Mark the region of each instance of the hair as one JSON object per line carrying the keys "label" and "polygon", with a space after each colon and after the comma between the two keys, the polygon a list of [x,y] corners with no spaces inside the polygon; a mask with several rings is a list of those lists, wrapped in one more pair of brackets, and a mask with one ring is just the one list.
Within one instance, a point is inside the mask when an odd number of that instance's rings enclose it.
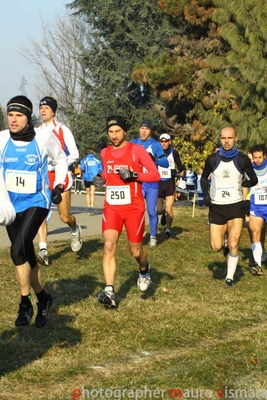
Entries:
{"label": "hair", "polygon": [[258,152],[262,152],[265,157],[266,153],[266,148],[264,144],[258,144],[254,145],[251,149],[250,147],[249,151],[253,156],[253,153]]}
{"label": "hair", "polygon": [[86,149],[86,154],[91,154],[95,155],[96,154],[94,150],[95,149],[89,148]]}

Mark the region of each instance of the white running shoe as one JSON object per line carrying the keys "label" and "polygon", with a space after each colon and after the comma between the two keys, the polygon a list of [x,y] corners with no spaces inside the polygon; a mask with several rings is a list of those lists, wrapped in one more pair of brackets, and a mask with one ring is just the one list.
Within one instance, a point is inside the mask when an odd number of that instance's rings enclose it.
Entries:
{"label": "white running shoe", "polygon": [[40,259],[45,266],[48,266],[49,264],[49,258],[48,254],[47,249],[42,249],[38,254],[39,259]]}
{"label": "white running shoe", "polygon": [[157,246],[157,239],[153,237],[150,237],[150,240],[149,247],[152,248]]}
{"label": "white running shoe", "polygon": [[72,251],[76,252],[80,250],[82,246],[82,242],[81,229],[79,225],[77,223],[77,228],[75,232],[71,232],[71,247]]}
{"label": "white running shoe", "polygon": [[[148,288],[152,282],[151,279],[149,272],[145,275],[140,274],[140,272],[139,271],[139,276],[137,281],[137,285],[138,289],[142,292],[145,292]],[[148,272],[150,269],[150,263],[148,266]]]}

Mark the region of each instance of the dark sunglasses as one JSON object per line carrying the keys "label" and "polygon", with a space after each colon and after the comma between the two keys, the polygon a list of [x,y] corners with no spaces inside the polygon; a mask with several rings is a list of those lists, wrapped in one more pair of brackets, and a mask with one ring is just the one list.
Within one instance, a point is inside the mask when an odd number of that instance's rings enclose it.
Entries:
{"label": "dark sunglasses", "polygon": [[160,140],[161,143],[165,143],[170,141],[169,140]]}

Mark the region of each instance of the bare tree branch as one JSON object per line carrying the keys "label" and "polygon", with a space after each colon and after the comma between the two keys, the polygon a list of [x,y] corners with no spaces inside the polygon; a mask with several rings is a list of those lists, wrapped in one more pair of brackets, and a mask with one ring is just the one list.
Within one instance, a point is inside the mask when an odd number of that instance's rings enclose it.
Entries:
{"label": "bare tree branch", "polygon": [[65,15],[56,15],[54,21],[45,23],[41,15],[41,26],[43,35],[42,42],[38,42],[33,38],[29,38],[31,47],[22,47],[19,52],[25,60],[30,64],[36,67],[38,72],[37,76],[38,80],[35,83],[36,93],[39,98],[45,95],[51,95],[56,97],[61,107],[61,113],[66,114],[70,112],[75,112],[79,114],[83,112],[87,96],[85,92],[81,87],[81,81],[88,81],[88,71],[83,64],[82,54],[90,47],[90,32],[88,32],[88,24],[85,24],[81,18],[66,13]]}

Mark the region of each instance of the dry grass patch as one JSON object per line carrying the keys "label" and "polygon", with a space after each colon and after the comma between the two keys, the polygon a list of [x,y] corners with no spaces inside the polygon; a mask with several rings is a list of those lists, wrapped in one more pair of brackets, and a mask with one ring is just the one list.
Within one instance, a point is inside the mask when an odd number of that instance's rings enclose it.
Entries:
{"label": "dry grass patch", "polygon": [[[267,272],[261,277],[252,277],[248,271],[250,252],[249,238],[245,229],[241,241],[240,260],[237,275],[237,283],[233,289],[226,289],[224,285],[226,270],[223,254],[213,254],[209,247],[209,233],[206,228],[207,210],[197,209],[195,218],[191,219],[191,208],[176,207],[172,239],[165,240],[163,230],[159,235],[157,248],[148,250],[153,284],[147,293],[141,295],[136,286],[138,274],[137,266],[129,253],[124,234],[120,240],[117,259],[118,265],[115,288],[119,305],[116,310],[107,310],[97,303],[97,295],[104,285],[101,261],[103,244],[101,236],[84,238],[84,246],[77,256],[70,251],[69,242],[56,242],[50,246],[52,264],[49,268],[41,267],[46,289],[53,295],[55,301],[50,313],[50,318],[44,329],[37,330],[33,325],[21,328],[14,327],[19,298],[8,249],[0,249],[2,277],[0,288],[2,301],[0,325],[1,329],[0,356],[0,398],[21,400],[42,399],[73,399],[73,389],[138,389],[145,388],[166,390],[163,398],[170,399],[170,388],[195,389],[209,389],[213,391],[213,397],[218,399],[217,388],[240,389],[267,389],[266,376],[266,294]],[[148,244],[148,237],[143,243]]]}

